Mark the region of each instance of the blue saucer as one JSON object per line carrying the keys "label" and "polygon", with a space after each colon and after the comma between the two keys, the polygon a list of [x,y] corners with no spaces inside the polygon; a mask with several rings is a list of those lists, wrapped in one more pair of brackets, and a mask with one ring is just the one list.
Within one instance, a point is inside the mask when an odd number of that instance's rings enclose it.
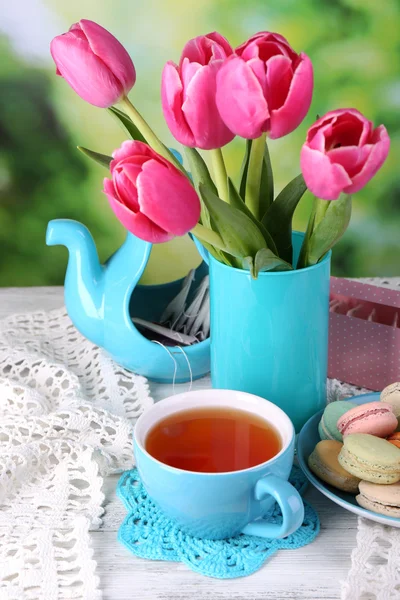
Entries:
{"label": "blue saucer", "polygon": [[[383,524],[400,528],[400,519],[379,514],[361,507],[356,503],[355,496],[337,489],[324,482],[314,475],[308,467],[307,461],[309,456],[320,439],[318,432],[318,424],[324,411],[320,411],[308,420],[302,429],[298,437],[297,446],[297,455],[300,466],[311,484],[318,489],[321,493],[340,506],[360,516],[377,522]],[[345,399],[357,404],[362,404],[379,400],[381,394],[377,393],[370,393]]]}

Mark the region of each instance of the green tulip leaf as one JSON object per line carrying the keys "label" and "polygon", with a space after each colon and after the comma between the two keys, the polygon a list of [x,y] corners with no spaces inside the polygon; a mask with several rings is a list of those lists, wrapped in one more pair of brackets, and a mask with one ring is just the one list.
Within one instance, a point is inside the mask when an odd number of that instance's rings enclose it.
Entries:
{"label": "green tulip leaf", "polygon": [[202,184],[207,187],[217,196],[217,189],[211,177],[207,166],[204,160],[198,151],[193,148],[185,147],[185,154],[189,164],[189,169],[191,173],[195,187],[199,194],[201,202],[201,223],[208,228],[212,228],[210,216],[207,208],[204,203],[201,195],[199,191],[199,185]]}
{"label": "green tulip leaf", "polygon": [[273,203],[274,199],[274,185],[272,167],[267,143],[265,143],[264,155],[261,176],[260,186],[259,209],[259,214],[264,215]]}
{"label": "green tulip leaf", "polygon": [[247,175],[249,163],[251,148],[252,144],[252,140],[246,140],[246,148],[245,153],[242,164],[240,174],[240,184],[239,188],[240,192],[240,196],[245,200],[245,195]]}
{"label": "green tulip leaf", "polygon": [[242,261],[243,268],[248,268],[250,271],[253,279],[257,279],[260,272],[273,271],[286,271],[293,270],[293,266],[288,263],[277,256],[270,250],[267,248],[262,248],[257,253],[254,260],[251,256],[245,257]]}
{"label": "green tulip leaf", "polygon": [[93,151],[84,147],[78,146],[77,145],[78,150],[99,164],[105,167],[109,170],[110,164],[113,159],[112,157]]}
{"label": "green tulip leaf", "polygon": [[257,279],[257,274],[256,276],[254,265],[254,258],[251,256],[247,256],[242,259],[242,269],[250,271],[251,275],[253,279]]}
{"label": "green tulip leaf", "polygon": [[260,249],[257,253],[255,259],[255,267],[256,273],[273,270],[280,271],[286,271],[293,270],[292,265],[274,254],[270,249]]}
{"label": "green tulip leaf", "polygon": [[309,245],[310,238],[312,234],[314,227],[316,212],[316,199],[314,199],[312,209],[307,226],[307,227],[301,248],[297,264],[295,269],[300,269],[307,266],[307,256]]}
{"label": "green tulip leaf", "polygon": [[307,255],[307,266],[313,265],[319,262],[326,254],[341,238],[345,232],[350,221],[352,208],[351,196],[347,195],[342,195],[337,201],[331,201],[325,215],[321,221],[315,228],[309,240]]}
{"label": "green tulip leaf", "polygon": [[265,213],[262,222],[263,226],[268,229],[276,245],[277,253],[287,262],[292,262],[292,221],[295,210],[299,202],[307,188],[301,173],[289,183],[280,193]]}
{"label": "green tulip leaf", "polygon": [[217,190],[209,172],[207,165],[204,160],[200,154],[195,148],[185,147],[185,154],[187,158],[189,164],[189,168],[193,178],[194,182],[197,188],[200,183],[210,188],[214,194],[217,194]]}
{"label": "green tulip leaf", "polygon": [[233,262],[233,257],[231,257],[225,253],[221,250],[215,248],[210,244],[202,240],[200,241],[199,239],[200,242],[209,253],[210,254],[217,260],[228,266],[236,266]]}
{"label": "green tulip leaf", "polygon": [[132,121],[123,111],[112,106],[106,110],[118,121],[118,122],[124,131],[129,135],[131,139],[142,142],[147,143],[146,140]]}
{"label": "green tulip leaf", "polygon": [[272,237],[269,233],[267,229],[256,219],[245,203],[241,196],[237,190],[230,177],[228,177],[228,183],[229,201],[230,205],[240,210],[247,216],[252,220],[259,229],[263,235],[266,243],[269,248],[277,255],[277,249],[274,241]]}
{"label": "green tulip leaf", "polygon": [[266,247],[266,243],[262,234],[258,227],[248,216],[238,209],[223,201],[206,186],[200,183],[199,187],[200,193],[207,208],[213,223],[213,227],[223,240],[224,246],[224,251],[236,257],[241,258],[248,256],[255,256],[258,250]]}

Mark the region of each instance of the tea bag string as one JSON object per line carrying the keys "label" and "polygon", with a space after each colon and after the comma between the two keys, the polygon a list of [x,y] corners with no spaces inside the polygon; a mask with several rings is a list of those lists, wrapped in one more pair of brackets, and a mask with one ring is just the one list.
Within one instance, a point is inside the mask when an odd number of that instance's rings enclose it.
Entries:
{"label": "tea bag string", "polygon": [[177,348],[181,351],[185,358],[188,366],[190,376],[189,393],[192,389],[193,381],[193,376],[192,369],[191,367],[189,358],[183,348],[179,346],[176,346],[176,348]]}
{"label": "tea bag string", "polygon": [[[174,364],[174,370],[172,384],[172,393],[175,394],[175,387],[178,365],[178,364],[175,358],[172,353],[165,345],[160,342],[156,340],[152,340],[152,342],[157,344],[164,348],[171,358]],[[187,363],[190,375],[190,380],[189,391],[191,391],[193,383],[193,375],[192,370],[189,359],[182,347],[178,346],[174,346],[174,348],[178,348],[181,351],[185,358]]]}

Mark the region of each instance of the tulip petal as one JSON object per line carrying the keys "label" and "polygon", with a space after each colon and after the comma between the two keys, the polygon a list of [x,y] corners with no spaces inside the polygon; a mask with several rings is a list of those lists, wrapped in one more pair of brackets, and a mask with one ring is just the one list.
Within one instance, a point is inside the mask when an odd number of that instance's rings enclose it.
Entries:
{"label": "tulip petal", "polygon": [[208,65],[200,68],[190,82],[184,93],[185,100],[182,106],[182,111],[195,139],[196,147],[206,150],[219,148],[230,142],[236,135],[230,131],[221,118],[216,103],[216,76],[221,65],[220,61],[214,61]]}
{"label": "tulip petal", "polygon": [[183,88],[177,65],[170,61],[164,66],[162,75],[161,96],[164,117],[171,132],[176,139],[185,146],[194,147],[196,145],[194,137],[186,121],[182,111],[183,95]]}
{"label": "tulip petal", "polygon": [[332,135],[332,130],[337,120],[337,116],[333,116],[331,119],[327,119],[326,122],[322,123],[318,126],[314,124],[308,131],[306,142],[310,148],[323,152],[325,152],[326,146],[326,138]]}
{"label": "tulip petal", "polygon": [[300,160],[302,173],[307,186],[312,193],[319,198],[327,200],[337,200],[342,192],[351,184],[351,180],[342,165],[331,163],[327,155],[317,150],[312,149],[306,144],[304,144],[301,151]]}
{"label": "tulip petal", "polygon": [[103,183],[104,187],[103,192],[108,196],[112,196],[114,199],[115,197],[115,192],[113,183],[110,179],[106,178],[104,178]]}
{"label": "tulip petal", "polygon": [[252,58],[246,62],[254,73],[262,89],[264,97],[266,96],[266,63],[258,58]]}
{"label": "tulip petal", "polygon": [[292,79],[287,97],[284,105],[280,108],[271,112],[270,138],[276,139],[285,135],[293,131],[302,122],[308,111],[312,100],[313,84],[313,69],[311,61],[308,56],[303,53],[299,55],[299,63],[296,68]]}
{"label": "tulip petal", "polygon": [[189,58],[184,58],[181,68],[181,77],[183,89],[183,101],[186,97],[186,92],[190,82],[197,72],[202,68],[201,64],[194,62],[189,62]]}
{"label": "tulip petal", "polygon": [[255,74],[245,61],[234,55],[226,61],[218,72],[216,100],[219,112],[227,127],[235,134],[248,139],[258,138],[268,128],[269,120],[269,113],[267,103],[264,97],[262,88]]}
{"label": "tulip petal", "polygon": [[349,115],[356,118],[363,124],[362,131],[359,143],[363,144],[368,142],[368,137],[372,130],[372,123],[356,109],[352,108],[343,108],[330,111],[325,115],[321,117],[309,128],[306,141],[309,142],[313,139],[317,131],[326,125],[330,124],[333,125],[344,116]]}
{"label": "tulip petal", "polygon": [[89,103],[102,108],[106,108],[117,102],[123,93],[123,89],[121,84],[105,64],[91,51],[87,42],[77,38],[71,33],[67,33],[52,39],[50,50],[59,72],[79,96]]}
{"label": "tulip petal", "polygon": [[108,199],[112,209],[118,219],[126,229],[141,239],[153,243],[162,243],[171,240],[174,236],[156,225],[142,213],[134,213],[122,204],[114,195],[114,190],[110,188],[111,181],[105,178],[104,183],[104,192]]}
{"label": "tulip petal", "polygon": [[[220,58],[224,58],[229,56],[233,53],[233,49],[227,39],[216,31],[209,33],[204,36],[217,44],[213,44],[213,58],[217,59]],[[220,53],[217,54],[216,45],[220,47],[224,51],[225,56],[223,57],[219,55]]]}
{"label": "tulip petal", "polygon": [[372,149],[372,145],[366,145],[362,146],[342,146],[331,150],[326,153],[332,163],[334,163],[342,165],[351,179],[361,170]]}
{"label": "tulip petal", "polygon": [[269,59],[266,66],[266,94],[268,105],[270,112],[277,110],[283,106],[287,98],[293,76],[292,62],[288,57],[281,55],[276,55]]}
{"label": "tulip petal", "polygon": [[188,41],[185,45],[183,49],[179,66],[181,69],[184,59],[188,59],[188,61],[198,63],[203,66],[208,64],[210,60],[219,59],[223,59],[232,54],[233,50],[227,39],[217,32],[213,32],[208,34],[196,37]]}
{"label": "tulip petal", "polygon": [[79,24],[86,36],[91,49],[103,62],[111,71],[121,84],[126,95],[135,84],[136,76],[134,65],[130,56],[122,44],[106,29],[91,20],[82,19]]}
{"label": "tulip petal", "polygon": [[331,131],[325,133],[325,148],[327,151],[342,146],[359,146],[366,143],[372,130],[372,123],[363,117],[362,119],[350,113],[346,113],[336,117],[334,121],[332,121]]}
{"label": "tulip petal", "polygon": [[71,33],[75,38],[83,40],[89,43],[87,39],[87,37],[83,31],[79,23],[74,23],[70,28],[68,33]]}
{"label": "tulip petal", "polygon": [[183,235],[192,229],[198,222],[200,215],[200,202],[196,192],[188,179],[175,168],[170,170],[155,160],[150,160],[143,165],[143,169],[138,177],[137,183],[140,211],[161,228],[177,236]]}
{"label": "tulip petal", "polygon": [[373,147],[365,163],[360,171],[352,178],[352,182],[344,191],[349,194],[354,193],[362,189],[381,167],[386,159],[389,152],[390,144],[390,139],[386,128],[382,125],[381,125],[375,129],[372,136]]}
{"label": "tulip petal", "polygon": [[141,165],[146,157],[151,158],[154,156],[154,151],[146,144],[142,142],[138,141],[131,140],[127,140],[122,143],[121,147],[115,150],[112,154],[114,160],[110,164],[111,174],[117,164],[125,159],[132,159],[135,161],[139,161]]}
{"label": "tulip petal", "polygon": [[373,134],[374,128],[372,121],[371,121],[367,119],[360,113],[359,114],[362,118],[363,127],[359,142],[360,145],[367,144],[369,143],[370,139]]}
{"label": "tulip petal", "polygon": [[121,203],[134,212],[138,212],[140,209],[138,199],[138,193],[135,184],[137,177],[141,171],[141,167],[133,168],[135,167],[127,167],[123,168],[119,164],[114,171],[113,176],[113,180],[116,197],[120,200]]}
{"label": "tulip petal", "polygon": [[[267,60],[271,56],[277,54],[282,54],[289,57],[293,61],[297,59],[297,55],[293,50],[285,37],[280,34],[269,32],[259,32],[251,37],[245,42],[236,48],[235,53],[247,61],[250,58],[257,56],[264,59],[264,52],[267,50],[267,54],[264,60]],[[276,46],[277,52],[271,52],[273,46]],[[270,48],[268,51],[265,44],[270,44]]]}

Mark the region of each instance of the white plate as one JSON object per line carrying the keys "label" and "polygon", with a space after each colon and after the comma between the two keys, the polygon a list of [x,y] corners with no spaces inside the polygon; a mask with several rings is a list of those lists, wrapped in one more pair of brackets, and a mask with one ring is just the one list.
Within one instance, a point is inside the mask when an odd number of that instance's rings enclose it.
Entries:
{"label": "white plate", "polygon": [[[382,524],[400,528],[400,518],[389,517],[363,508],[358,505],[355,499],[355,495],[350,494],[339,490],[322,481],[309,470],[307,462],[309,456],[320,439],[318,432],[318,424],[324,411],[320,412],[311,417],[303,427],[298,437],[297,446],[297,454],[300,466],[308,479],[321,493],[337,504],[359,516],[375,521]],[[379,393],[368,393],[370,394],[361,395],[350,398],[345,399],[357,404],[362,404],[379,400]]]}

